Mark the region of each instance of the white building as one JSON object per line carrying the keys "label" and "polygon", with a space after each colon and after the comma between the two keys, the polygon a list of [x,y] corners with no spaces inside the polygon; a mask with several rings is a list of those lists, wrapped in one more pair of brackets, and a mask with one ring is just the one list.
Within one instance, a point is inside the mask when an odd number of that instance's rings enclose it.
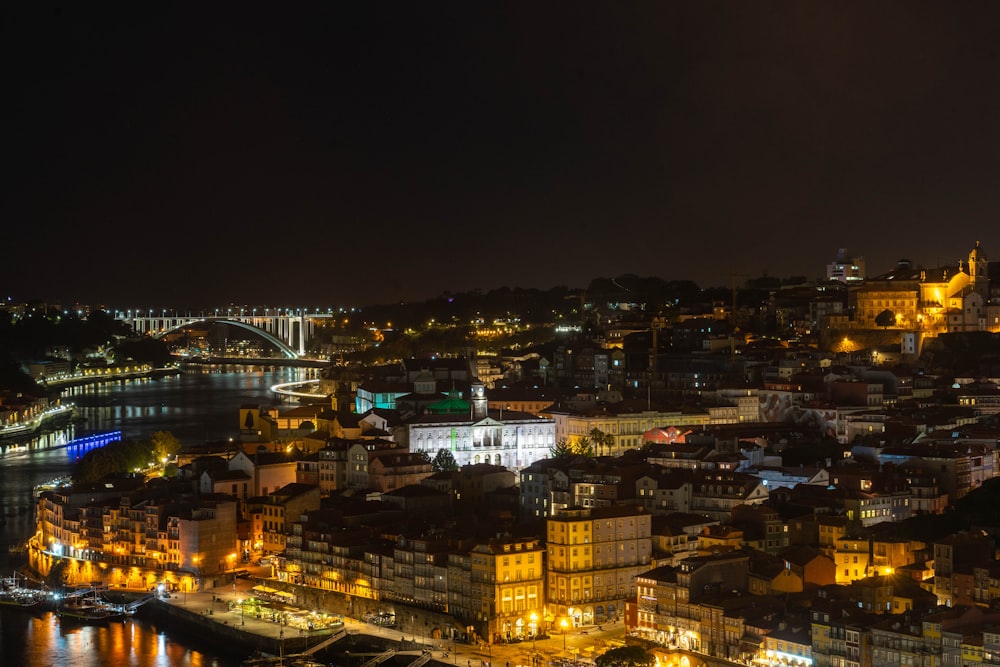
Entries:
{"label": "white building", "polygon": [[484,463],[504,466],[515,472],[537,460],[548,458],[555,443],[555,421],[526,413],[507,410],[488,410],[484,384],[477,381],[472,384],[468,413],[427,413],[414,418],[401,427],[411,452],[424,451],[433,459],[439,450],[445,449],[451,452],[459,466]]}

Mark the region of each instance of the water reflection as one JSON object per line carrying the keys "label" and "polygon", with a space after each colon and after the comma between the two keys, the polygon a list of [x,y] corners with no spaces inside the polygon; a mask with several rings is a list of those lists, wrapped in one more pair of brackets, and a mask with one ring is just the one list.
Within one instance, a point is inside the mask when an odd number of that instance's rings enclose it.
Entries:
{"label": "water reflection", "polygon": [[[228,438],[239,434],[239,406],[246,404],[276,406],[280,402],[268,392],[271,385],[316,377],[313,369],[280,368],[274,370],[208,369],[159,380],[134,380],[66,389],[62,399],[77,403],[76,415],[85,419],[25,440],[0,443],[0,574],[9,574],[17,562],[8,550],[35,533],[34,487],[70,473],[74,462],[85,453],[85,448],[67,445],[75,438],[97,431],[121,430],[125,439],[143,439],[160,429],[170,431],[185,445]],[[33,615],[20,610],[0,609],[0,664],[25,665],[70,665],[84,667],[91,665],[177,665],[226,667],[239,664],[239,658],[228,659],[217,649],[202,645],[198,637],[174,636],[134,618],[125,623],[92,626],[66,622],[48,613]]]}
{"label": "water reflection", "polygon": [[50,612],[36,614],[0,609],[0,640],[5,664],[40,665],[72,665],[78,667],[121,665],[172,667],[178,666],[201,667],[234,667],[240,663],[240,656],[219,656],[218,649],[199,645],[198,638],[184,637],[182,643],[148,623],[134,618],[126,622],[116,622],[103,625],[88,625],[59,618]]}

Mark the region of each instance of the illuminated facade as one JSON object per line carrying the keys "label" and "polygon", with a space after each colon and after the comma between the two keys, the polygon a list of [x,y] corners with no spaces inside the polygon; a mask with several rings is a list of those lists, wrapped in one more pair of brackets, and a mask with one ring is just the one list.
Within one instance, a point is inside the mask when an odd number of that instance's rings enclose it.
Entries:
{"label": "illuminated facade", "polygon": [[[662,644],[734,659],[741,656],[740,646],[742,635],[726,635],[725,626],[733,623],[723,617],[734,618],[736,611],[733,607],[724,614],[720,604],[729,601],[729,606],[754,605],[767,606],[766,599],[756,596],[742,596],[749,588],[749,556],[742,552],[730,552],[706,556],[697,556],[686,559],[676,566],[662,566],[636,575],[637,633],[644,638]],[[708,610],[715,606],[717,613]]]}
{"label": "illuminated facade", "polygon": [[470,552],[472,602],[479,633],[493,641],[530,638],[538,634],[545,617],[545,582],[544,559],[545,549],[537,539],[529,540],[505,538],[477,545]]}
{"label": "illuminated facade", "polygon": [[517,471],[536,461],[547,457],[555,444],[555,424],[552,419],[508,411],[488,411],[484,385],[476,381],[471,388],[471,405],[468,413],[423,414],[405,425],[406,442],[412,452],[426,452],[432,459],[441,448],[450,451],[459,467],[472,464],[489,463]]}
{"label": "illuminated facade", "polygon": [[[578,410],[562,407],[552,407],[544,413],[555,421],[555,440],[563,440],[572,445],[577,445],[582,438],[589,437],[591,432],[596,429],[612,436],[614,442],[598,451],[597,455],[618,456],[627,450],[643,447],[645,434],[669,424],[687,431],[687,427],[703,427],[718,423],[739,423],[738,409],[733,411],[728,421],[718,416],[715,420],[709,411],[688,412],[655,410],[614,412],[602,410]],[[710,409],[720,413],[727,413],[729,406]]]}
{"label": "illuminated facade", "polygon": [[767,664],[774,667],[811,667],[813,663],[811,628],[809,625],[796,627],[782,624],[781,628],[764,636],[764,647]]}
{"label": "illuminated facade", "polygon": [[866,280],[862,286],[854,288],[851,293],[855,306],[854,327],[868,329],[877,329],[889,327],[907,329],[933,335],[949,332],[979,331],[988,330],[987,304],[989,299],[988,259],[977,241],[966,260],[959,261],[958,265],[929,269],[914,268],[907,260],[901,260],[895,269],[885,274]]}
{"label": "illuminated facade", "polygon": [[231,496],[219,494],[201,494],[198,498],[179,495],[164,499],[127,485],[118,487],[109,482],[108,487],[89,491],[83,487],[57,492],[46,492],[39,497],[37,509],[38,527],[32,565],[42,574],[47,573],[55,557],[67,560],[66,578],[69,583],[86,585],[97,580],[105,584],[148,588],[163,581],[184,590],[195,590],[201,577],[216,575],[235,566],[237,554],[237,527],[238,502]]}
{"label": "illuminated facade", "polygon": [[651,514],[643,507],[635,504],[596,508],[570,508],[558,511],[547,519],[548,577],[546,597],[549,603],[549,611],[561,626],[563,619],[574,626],[605,622],[623,614],[625,601],[635,597],[635,576],[648,569],[651,562]]}

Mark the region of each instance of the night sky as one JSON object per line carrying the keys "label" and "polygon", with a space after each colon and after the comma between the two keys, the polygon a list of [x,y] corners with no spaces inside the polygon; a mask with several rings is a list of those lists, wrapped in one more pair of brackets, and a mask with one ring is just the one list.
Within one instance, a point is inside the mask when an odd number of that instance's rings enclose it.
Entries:
{"label": "night sky", "polygon": [[181,10],[147,4],[134,13],[99,13],[75,8],[3,14],[4,140],[0,289],[4,296],[129,307],[258,304],[321,307],[419,300],[443,293],[501,287],[585,287],[592,278],[627,273],[729,286],[732,274],[821,277],[840,247],[867,258],[869,276],[882,273],[904,257],[926,266],[958,262],[978,239],[991,259],[1000,259],[1000,2],[696,2],[681,3],[330,3],[325,14],[273,4],[268,12]]}

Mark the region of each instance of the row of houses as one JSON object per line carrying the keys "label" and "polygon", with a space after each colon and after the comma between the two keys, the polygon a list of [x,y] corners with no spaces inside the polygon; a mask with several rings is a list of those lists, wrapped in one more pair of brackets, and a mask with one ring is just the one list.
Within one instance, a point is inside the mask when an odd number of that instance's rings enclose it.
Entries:
{"label": "row of houses", "polygon": [[[754,581],[763,577],[754,571],[752,554],[734,552],[690,559],[678,567],[664,566],[639,574],[634,614],[630,614],[629,632],[665,648],[681,648],[752,665],[864,667],[897,664],[917,666],[995,664],[1000,656],[1000,611],[991,606],[971,604],[941,605],[932,593],[905,574],[873,576],[848,585],[810,587],[806,592],[754,593]],[[779,564],[776,580],[792,581],[810,577],[811,562],[790,558]]]}

